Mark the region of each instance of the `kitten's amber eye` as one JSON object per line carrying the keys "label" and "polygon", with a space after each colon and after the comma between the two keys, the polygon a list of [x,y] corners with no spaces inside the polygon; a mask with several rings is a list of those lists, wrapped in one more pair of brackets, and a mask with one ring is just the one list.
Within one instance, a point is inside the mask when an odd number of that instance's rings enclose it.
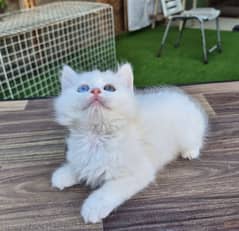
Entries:
{"label": "kitten's amber eye", "polygon": [[77,92],[85,92],[89,91],[90,87],[86,84],[85,84],[81,85],[81,86],[77,88]]}
{"label": "kitten's amber eye", "polygon": [[107,91],[113,92],[117,90],[116,89],[113,85],[109,84],[107,84],[104,86],[104,90]]}

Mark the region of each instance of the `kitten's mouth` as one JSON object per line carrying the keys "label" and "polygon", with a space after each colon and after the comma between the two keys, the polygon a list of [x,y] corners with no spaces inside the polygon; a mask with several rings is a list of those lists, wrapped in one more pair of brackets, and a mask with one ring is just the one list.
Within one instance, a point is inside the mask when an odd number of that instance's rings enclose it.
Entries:
{"label": "kitten's mouth", "polygon": [[81,109],[84,110],[85,110],[91,107],[97,107],[99,106],[104,108],[108,110],[111,110],[111,108],[106,105],[106,104],[101,98],[97,97],[92,97],[94,98],[91,98],[89,102]]}

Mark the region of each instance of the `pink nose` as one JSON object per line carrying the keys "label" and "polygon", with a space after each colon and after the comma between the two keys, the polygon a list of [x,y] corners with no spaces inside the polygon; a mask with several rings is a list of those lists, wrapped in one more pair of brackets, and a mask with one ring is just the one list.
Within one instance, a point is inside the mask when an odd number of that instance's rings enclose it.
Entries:
{"label": "pink nose", "polygon": [[91,91],[92,94],[97,95],[101,93],[101,90],[98,88],[93,88]]}

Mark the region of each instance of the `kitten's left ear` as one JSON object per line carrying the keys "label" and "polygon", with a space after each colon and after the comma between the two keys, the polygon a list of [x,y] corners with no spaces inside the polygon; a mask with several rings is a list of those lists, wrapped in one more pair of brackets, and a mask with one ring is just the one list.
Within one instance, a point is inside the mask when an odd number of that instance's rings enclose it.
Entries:
{"label": "kitten's left ear", "polygon": [[117,73],[118,76],[123,79],[129,89],[133,90],[133,73],[132,66],[128,63],[126,63],[120,66],[119,67]]}
{"label": "kitten's left ear", "polygon": [[78,77],[78,75],[70,66],[66,65],[64,65],[62,70],[61,73],[60,79],[61,83],[61,87],[63,91],[64,90],[70,87],[74,86],[74,84],[75,84]]}

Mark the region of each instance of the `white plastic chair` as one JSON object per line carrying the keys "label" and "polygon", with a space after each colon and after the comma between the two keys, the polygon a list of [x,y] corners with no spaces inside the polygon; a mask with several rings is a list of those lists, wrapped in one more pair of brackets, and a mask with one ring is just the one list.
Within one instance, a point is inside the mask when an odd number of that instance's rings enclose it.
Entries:
{"label": "white plastic chair", "polygon": [[[161,4],[164,16],[168,18],[168,22],[162,39],[160,48],[158,52],[157,56],[160,57],[167,38],[170,27],[173,21],[178,20],[182,20],[183,22],[182,26],[180,30],[179,35],[175,44],[175,47],[179,47],[180,43],[187,20],[190,20],[195,19],[199,22],[200,26],[202,40],[203,56],[203,60],[206,65],[208,62],[208,53],[210,53],[216,50],[219,52],[223,51],[222,50],[221,45],[221,38],[219,24],[219,19],[220,11],[213,8],[194,8],[188,11],[184,10],[182,5],[181,0],[161,0]],[[204,21],[205,22],[211,20],[216,20],[217,41],[216,45],[209,49],[207,49],[205,33],[204,25]]]}

